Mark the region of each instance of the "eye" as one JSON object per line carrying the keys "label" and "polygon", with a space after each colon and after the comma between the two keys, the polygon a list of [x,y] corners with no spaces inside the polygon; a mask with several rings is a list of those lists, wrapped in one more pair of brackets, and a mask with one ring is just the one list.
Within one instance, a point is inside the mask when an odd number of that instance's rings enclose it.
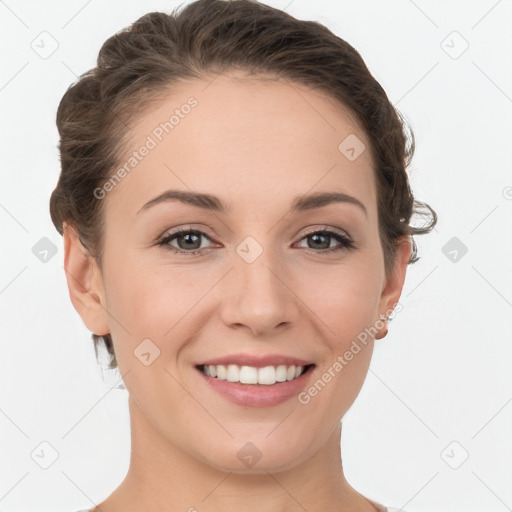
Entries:
{"label": "eye", "polygon": [[[158,246],[164,246],[170,250],[177,253],[197,254],[202,253],[205,249],[201,247],[201,238],[203,237],[211,241],[211,238],[202,231],[183,228],[180,229],[168,234],[158,242]],[[178,246],[178,247],[173,246],[171,242],[175,240]]]}
{"label": "eye", "polygon": [[[345,249],[354,249],[355,245],[351,238],[345,234],[327,229],[320,230],[312,231],[300,240],[306,240],[311,241],[311,245],[308,244],[307,249],[315,249],[315,252],[325,253],[337,251]],[[331,241],[337,241],[339,245],[332,247],[331,245]]]}

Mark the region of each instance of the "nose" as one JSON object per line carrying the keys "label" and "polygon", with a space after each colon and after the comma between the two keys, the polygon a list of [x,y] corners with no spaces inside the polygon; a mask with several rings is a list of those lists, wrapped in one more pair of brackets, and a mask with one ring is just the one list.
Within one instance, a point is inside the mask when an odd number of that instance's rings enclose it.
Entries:
{"label": "nose", "polygon": [[272,336],[278,327],[282,329],[295,323],[299,317],[298,296],[294,293],[291,276],[269,251],[265,250],[256,260],[250,263],[235,254],[234,267],[224,283],[222,293],[221,318],[228,327],[242,330],[248,329],[257,337]]}

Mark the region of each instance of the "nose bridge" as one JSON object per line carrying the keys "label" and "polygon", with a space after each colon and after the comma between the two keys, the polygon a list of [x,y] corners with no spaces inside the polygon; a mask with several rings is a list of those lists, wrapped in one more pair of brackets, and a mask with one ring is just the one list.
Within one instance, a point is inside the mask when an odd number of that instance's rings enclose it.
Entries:
{"label": "nose bridge", "polygon": [[234,266],[229,285],[231,289],[224,297],[224,321],[229,325],[241,324],[247,326],[256,334],[263,334],[284,323],[291,323],[296,319],[297,313],[293,294],[286,284],[287,274],[285,266],[278,252],[269,247],[265,247],[252,237],[248,237],[236,247],[234,258]]}

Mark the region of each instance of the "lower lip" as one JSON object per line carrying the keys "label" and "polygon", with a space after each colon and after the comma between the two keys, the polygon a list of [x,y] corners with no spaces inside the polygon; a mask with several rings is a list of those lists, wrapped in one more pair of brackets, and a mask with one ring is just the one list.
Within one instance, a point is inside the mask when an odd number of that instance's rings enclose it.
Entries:
{"label": "lower lip", "polygon": [[231,382],[206,375],[199,369],[195,368],[203,378],[213,389],[221,394],[230,401],[238,405],[254,407],[266,407],[278,405],[298,395],[304,388],[315,366],[311,366],[307,371],[297,378],[290,381],[278,382],[273,385],[249,384],[242,384],[238,382]]}

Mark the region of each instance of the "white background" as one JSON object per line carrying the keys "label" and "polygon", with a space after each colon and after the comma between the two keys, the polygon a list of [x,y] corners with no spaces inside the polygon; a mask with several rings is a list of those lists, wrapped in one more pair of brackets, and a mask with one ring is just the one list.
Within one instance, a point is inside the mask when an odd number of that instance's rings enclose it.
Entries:
{"label": "white background", "polygon": [[[508,0],[462,1],[339,1],[275,0],[267,2],[297,17],[320,21],[357,49],[390,98],[411,123],[418,147],[409,175],[415,195],[435,207],[440,219],[435,232],[417,240],[422,260],[410,266],[401,302],[404,308],[390,325],[390,334],[377,344],[367,381],[343,423],[343,460],[347,479],[361,493],[384,504],[413,512],[512,511],[512,437],[511,334],[512,276],[511,270],[512,184],[510,147],[512,100],[512,75],[510,66],[512,2]],[[120,374],[103,374],[96,362],[90,334],[69,301],[63,266],[63,245],[49,217],[48,201],[59,175],[55,114],[61,96],[78,75],[94,66],[99,48],[106,38],[151,10],[171,11],[178,1],[1,1],[0,7],[3,62],[0,73],[1,131],[1,171],[0,206],[2,263],[0,280],[1,326],[0,389],[0,511],[74,511],[100,502],[121,482],[129,463],[129,431],[126,390],[116,389]],[[59,248],[56,255],[44,264],[32,252],[33,246],[45,236]],[[33,49],[46,30],[59,44],[55,52],[44,60]],[[442,248],[455,236],[469,249],[453,263]],[[30,455],[34,450],[49,460],[52,449],[40,442],[49,442],[59,457],[48,469],[42,469]],[[463,37],[469,44],[467,51],[454,58],[464,47]]]}

